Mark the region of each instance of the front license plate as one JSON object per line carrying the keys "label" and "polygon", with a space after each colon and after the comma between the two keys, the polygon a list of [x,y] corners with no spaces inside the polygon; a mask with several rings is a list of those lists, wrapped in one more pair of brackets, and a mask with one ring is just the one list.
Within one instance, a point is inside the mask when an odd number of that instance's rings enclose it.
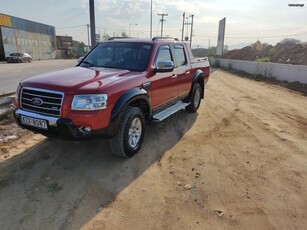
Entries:
{"label": "front license plate", "polygon": [[47,130],[47,124],[46,120],[43,120],[29,117],[25,116],[21,116],[21,122],[22,124],[31,126],[36,127],[38,128]]}

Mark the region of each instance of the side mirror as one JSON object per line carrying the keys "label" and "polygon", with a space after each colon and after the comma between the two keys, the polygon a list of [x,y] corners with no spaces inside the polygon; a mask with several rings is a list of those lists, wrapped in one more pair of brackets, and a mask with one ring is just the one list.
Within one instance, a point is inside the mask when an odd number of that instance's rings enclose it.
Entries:
{"label": "side mirror", "polygon": [[77,61],[79,64],[83,59],[84,57],[79,57]]}
{"label": "side mirror", "polygon": [[172,72],[174,69],[174,63],[171,61],[165,61],[161,62],[158,62],[156,68],[153,70],[157,73],[168,72]]}

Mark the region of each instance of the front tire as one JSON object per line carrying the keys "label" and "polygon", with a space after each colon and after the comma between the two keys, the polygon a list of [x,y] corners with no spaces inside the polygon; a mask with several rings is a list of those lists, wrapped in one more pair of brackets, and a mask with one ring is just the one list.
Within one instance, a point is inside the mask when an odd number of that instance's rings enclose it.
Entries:
{"label": "front tire", "polygon": [[187,111],[192,112],[190,113],[195,113],[198,109],[200,105],[202,97],[202,91],[201,87],[199,83],[196,83],[194,87],[193,88],[192,94],[190,100],[191,104],[186,107]]}
{"label": "front tire", "polygon": [[145,124],[144,115],[141,109],[137,107],[128,107],[126,111],[122,113],[121,119],[117,133],[114,137],[110,139],[110,144],[112,152],[116,155],[120,157],[127,158],[131,157],[137,153],[140,149],[143,141]]}

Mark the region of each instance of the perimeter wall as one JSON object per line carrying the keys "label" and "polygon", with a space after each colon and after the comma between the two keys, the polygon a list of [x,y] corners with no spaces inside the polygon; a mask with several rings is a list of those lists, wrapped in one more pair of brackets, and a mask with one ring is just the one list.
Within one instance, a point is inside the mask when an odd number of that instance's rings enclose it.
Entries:
{"label": "perimeter wall", "polygon": [[307,84],[307,66],[301,65],[294,65],[264,62],[246,61],[242,60],[220,59],[215,59],[210,61],[217,62],[221,67],[234,69],[246,72],[252,74],[257,75],[261,75],[267,77],[272,77],[278,80],[291,82],[298,81]]}

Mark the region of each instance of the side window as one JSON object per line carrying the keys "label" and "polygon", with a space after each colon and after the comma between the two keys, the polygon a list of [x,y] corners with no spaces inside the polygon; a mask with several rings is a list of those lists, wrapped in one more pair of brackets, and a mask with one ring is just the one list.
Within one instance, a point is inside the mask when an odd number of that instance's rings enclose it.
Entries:
{"label": "side window", "polygon": [[167,45],[163,45],[159,47],[157,55],[155,61],[155,67],[159,66],[158,65],[158,62],[168,61],[172,61],[172,57],[170,51],[170,47]]}
{"label": "side window", "polygon": [[184,47],[181,45],[174,45],[174,53],[175,63],[175,67],[178,67],[183,66],[187,64],[186,56],[184,51]]}

